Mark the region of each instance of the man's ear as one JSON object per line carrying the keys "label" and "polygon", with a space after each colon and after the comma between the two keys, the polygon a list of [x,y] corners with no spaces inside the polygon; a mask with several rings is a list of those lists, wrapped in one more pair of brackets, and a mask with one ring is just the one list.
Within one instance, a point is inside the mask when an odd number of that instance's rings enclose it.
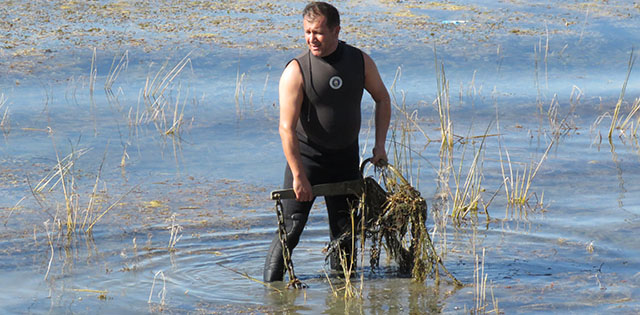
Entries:
{"label": "man's ear", "polygon": [[336,38],[337,37],[338,37],[340,30],[340,26],[336,26],[334,30]]}

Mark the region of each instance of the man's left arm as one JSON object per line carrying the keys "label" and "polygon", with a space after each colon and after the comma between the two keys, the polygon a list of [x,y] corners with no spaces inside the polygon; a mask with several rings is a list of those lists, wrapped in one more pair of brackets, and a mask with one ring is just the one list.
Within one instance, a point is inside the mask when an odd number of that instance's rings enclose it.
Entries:
{"label": "man's left arm", "polygon": [[375,144],[373,150],[373,157],[371,162],[374,164],[378,164],[381,160],[388,161],[385,146],[387,132],[390,124],[391,112],[390,99],[389,94],[381,78],[375,63],[370,56],[363,52],[365,78],[364,86],[375,102]]}

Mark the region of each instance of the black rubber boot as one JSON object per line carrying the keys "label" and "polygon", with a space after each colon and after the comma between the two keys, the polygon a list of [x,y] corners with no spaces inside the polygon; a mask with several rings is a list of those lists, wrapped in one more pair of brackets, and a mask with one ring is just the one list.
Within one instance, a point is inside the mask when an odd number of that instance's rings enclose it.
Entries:
{"label": "black rubber boot", "polygon": [[265,282],[282,281],[284,277],[284,260],[283,260],[281,243],[277,235],[272,241],[268,252],[265,261],[263,273],[263,279]]}
{"label": "black rubber boot", "polygon": [[[284,262],[282,246],[278,233],[277,233],[272,241],[266,257],[263,272],[263,278],[264,282],[282,281],[284,277]],[[291,256],[298,243],[308,216],[301,213],[294,213],[288,219],[285,215],[285,231],[287,231],[287,244]]]}

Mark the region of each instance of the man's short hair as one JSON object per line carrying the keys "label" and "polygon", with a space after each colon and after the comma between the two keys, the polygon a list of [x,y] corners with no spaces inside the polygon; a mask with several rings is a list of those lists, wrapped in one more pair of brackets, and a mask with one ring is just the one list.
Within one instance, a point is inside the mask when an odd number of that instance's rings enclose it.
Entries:
{"label": "man's short hair", "polygon": [[316,1],[310,3],[304,8],[303,13],[303,18],[307,18],[313,20],[319,16],[324,16],[326,19],[326,25],[332,29],[340,25],[340,18],[338,10],[333,6],[325,2],[314,2]]}

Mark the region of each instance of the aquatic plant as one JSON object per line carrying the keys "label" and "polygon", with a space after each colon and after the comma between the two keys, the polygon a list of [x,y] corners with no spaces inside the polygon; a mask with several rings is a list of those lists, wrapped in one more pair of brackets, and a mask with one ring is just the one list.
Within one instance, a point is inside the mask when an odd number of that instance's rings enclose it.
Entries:
{"label": "aquatic plant", "polygon": [[623,101],[626,90],[627,85],[633,66],[635,62],[634,52],[632,48],[629,59],[628,63],[628,67],[626,77],[623,83],[620,95],[614,109],[614,112],[611,119],[612,119],[611,124],[609,131],[608,136],[609,141],[611,142],[612,135],[614,129],[622,129],[619,120],[620,111]]}
{"label": "aquatic plant", "polygon": [[50,248],[50,253],[51,253],[49,261],[47,266],[47,270],[44,277],[44,280],[47,280],[51,267],[54,257],[55,250],[54,249],[52,235],[52,229],[48,228],[51,223],[48,220],[44,222],[45,233],[47,237],[47,242]]}
{"label": "aquatic plant", "polygon": [[[398,264],[400,273],[410,274],[415,281],[422,282],[430,275],[435,278],[437,284],[440,280],[440,271],[444,272],[456,286],[462,285],[445,267],[432,242],[426,227],[427,205],[425,200],[416,189],[412,187],[399,170],[389,164],[378,167],[379,177],[385,189],[371,177],[367,177],[364,182],[364,191],[357,208],[359,214],[352,216],[352,229],[330,243],[326,255],[332,255],[336,250],[340,250],[340,244],[347,240],[351,240],[351,250],[355,249],[355,233],[360,233],[361,248],[364,252],[366,240],[370,239],[370,267],[378,268],[380,255],[383,246],[388,256]],[[344,258],[342,264],[345,277],[350,276],[354,266],[353,261],[348,261]],[[345,298],[354,296],[349,280],[345,280]],[[339,252],[343,257],[347,257],[344,252]]]}
{"label": "aquatic plant", "polygon": [[128,50],[125,51],[121,56],[118,62],[116,64],[117,56],[118,55],[114,55],[110,69],[106,78],[104,88],[106,92],[107,90],[107,95],[112,94],[112,89],[113,85],[121,72],[127,69],[129,61],[129,57]]}
{"label": "aquatic plant", "polygon": [[551,141],[548,145],[545,151],[538,162],[532,161],[524,166],[523,170],[518,169],[514,176],[510,155],[505,147],[505,153],[509,171],[507,176],[505,170],[504,161],[502,157],[502,144],[500,144],[499,154],[500,158],[500,163],[503,180],[503,185],[505,189],[505,194],[507,198],[507,216],[510,209],[517,210],[519,214],[527,215],[527,210],[541,208],[544,206],[544,192],[532,207],[529,202],[530,198],[536,194],[530,191],[533,181],[543,162],[546,158],[551,148],[555,142]]}
{"label": "aquatic plant", "polygon": [[632,49],[628,62],[627,73],[621,89],[620,94],[616,103],[612,114],[606,112],[598,116],[595,120],[590,129],[591,133],[597,133],[593,143],[599,145],[602,141],[602,136],[598,128],[605,118],[611,118],[611,123],[608,134],[608,138],[612,153],[615,155],[615,147],[612,141],[613,130],[618,130],[620,138],[625,142],[625,138],[632,138],[634,146],[638,146],[640,122],[640,115],[637,114],[640,110],[640,98],[636,98],[630,106],[625,116],[622,116],[623,107],[627,84],[633,67],[635,62],[634,50]]}
{"label": "aquatic plant", "polygon": [[[57,162],[51,169],[35,186],[31,186],[29,178],[27,178],[32,195],[36,201],[45,212],[54,207],[57,209],[54,218],[58,218],[58,210],[60,207],[56,200],[56,195],[51,195],[59,185],[64,203],[64,224],[66,227],[66,234],[70,236],[79,229],[87,233],[91,233],[95,225],[111,210],[119,204],[122,199],[140,185],[136,185],[120,196],[105,209],[101,207],[108,202],[100,197],[104,194],[98,193],[98,187],[101,182],[101,176],[107,153],[106,148],[101,162],[98,168],[96,178],[89,196],[83,198],[82,190],[77,181],[77,175],[74,171],[74,167],[78,159],[92,150],[90,149],[77,149],[71,143],[71,153],[61,158],[51,131],[52,140]],[[55,201],[55,206],[49,203],[49,197]],[[82,206],[82,199],[87,199],[86,206]],[[97,215],[97,211],[103,211]],[[26,199],[22,198],[19,203]]]}
{"label": "aquatic plant", "polygon": [[452,153],[454,141],[454,136],[453,123],[450,111],[451,106],[450,101],[449,82],[446,78],[446,76],[443,63],[439,63],[435,47],[434,49],[435,66],[437,89],[437,94],[435,102],[438,114],[440,124],[441,146],[440,151],[448,150],[449,155]]}
{"label": "aquatic plant", "polygon": [[[52,141],[58,163],[56,166],[58,169],[58,173],[60,177],[59,183],[61,183],[63,195],[65,200],[66,218],[67,234],[69,235],[72,233],[76,226],[78,215],[78,194],[76,193],[75,176],[73,176],[73,165],[75,164],[74,151],[72,146],[72,151],[68,157],[72,161],[64,171],[63,166],[54,141]],[[67,171],[71,176],[66,177]]]}
{"label": "aquatic plant", "polygon": [[622,136],[623,135],[627,134],[627,130],[631,131],[628,134],[633,137],[638,138],[638,129],[640,125],[640,117],[638,117],[634,123],[633,119],[636,114],[640,109],[640,98],[636,98],[625,118],[619,125],[618,128],[621,132]]}
{"label": "aquatic plant", "polygon": [[246,85],[244,81],[246,74],[244,71],[241,75],[238,68],[235,85],[235,91],[234,96],[236,108],[236,114],[238,118],[242,118],[243,112],[241,104],[240,99],[242,99],[242,105],[246,104]]}
{"label": "aquatic plant", "polygon": [[162,281],[162,288],[158,291],[157,295],[159,299],[159,305],[161,308],[165,306],[166,299],[165,301],[167,291],[166,288],[166,279],[164,274],[162,270],[158,271],[154,275],[151,288],[149,295],[148,302],[148,304],[151,304],[155,287],[156,281],[158,277],[161,277]]}
{"label": "aquatic plant", "polygon": [[[484,189],[482,185],[483,176],[482,171],[485,142],[488,137],[493,136],[489,134],[491,122],[487,127],[483,135],[477,136],[471,136],[472,125],[469,126],[469,132],[465,138],[454,134],[454,124],[451,114],[450,91],[443,64],[439,63],[434,49],[434,58],[436,58],[435,73],[438,91],[434,102],[438,115],[440,124],[441,142],[439,153],[439,165],[437,170],[438,180],[437,197],[443,201],[450,199],[452,203],[445,203],[448,210],[450,205],[450,214],[455,224],[460,224],[468,214],[477,212],[482,201],[482,193]],[[474,151],[473,158],[470,164],[466,164],[465,155],[469,144],[474,145]],[[455,155],[459,152],[454,150],[454,143],[460,143],[460,150],[459,164],[456,169],[454,165]],[[476,139],[480,139],[480,145],[475,149],[475,143]],[[486,209],[489,203],[482,205],[488,215]],[[450,182],[453,178],[453,188]],[[431,141],[428,137],[425,141]],[[442,216],[443,220],[447,216]]]}
{"label": "aquatic plant", "polygon": [[0,113],[2,113],[3,106],[4,108],[4,113],[2,114],[2,118],[0,121],[0,129],[3,133],[5,138],[6,139],[9,134],[11,130],[11,128],[9,110],[8,106],[5,107],[7,100],[3,92],[0,95]]}
{"label": "aquatic plant", "polygon": [[481,257],[477,254],[474,255],[475,258],[474,263],[474,281],[473,285],[474,307],[471,311],[471,313],[476,314],[495,313],[500,315],[499,304],[493,293],[493,287],[491,287],[491,301],[494,309],[490,311],[486,310],[489,305],[487,302],[487,291],[486,293],[488,276],[485,272],[485,248],[483,248]]}
{"label": "aquatic plant", "polygon": [[97,49],[94,47],[92,51],[92,55],[90,72],[89,79],[89,90],[91,103],[92,107],[95,107],[94,95],[95,85],[96,80],[98,71],[97,70]]}
{"label": "aquatic plant", "polygon": [[[556,94],[555,93],[547,110],[547,117],[549,125],[551,129],[551,134],[553,135],[556,142],[562,137],[567,135],[578,128],[575,126],[577,125],[568,119],[570,114],[571,114],[572,110],[563,117],[561,119],[559,116],[559,102]],[[572,100],[574,95],[575,85],[573,89],[571,95],[570,100]],[[572,109],[574,106],[572,103]]]}
{"label": "aquatic plant", "polygon": [[371,238],[377,241],[378,251],[379,253],[381,241],[385,239],[387,252],[399,265],[401,272],[410,272],[415,281],[422,282],[430,275],[434,276],[436,283],[440,281],[440,271],[444,272],[456,285],[462,285],[453,275],[449,273],[434,246],[426,227],[427,211],[427,205],[425,200],[416,189],[412,187],[402,174],[390,164],[382,169],[382,178],[388,194],[381,214],[374,224],[374,230],[379,231],[377,236]]}
{"label": "aquatic plant", "polygon": [[463,165],[464,159],[461,158],[458,172],[454,172],[454,176],[455,186],[451,194],[452,196],[452,205],[453,203],[451,214],[453,220],[459,224],[469,213],[477,211],[481,199],[482,185],[482,163],[480,159],[482,151],[482,145],[476,150],[471,164],[468,168],[464,181],[461,185],[461,176],[463,172]]}
{"label": "aquatic plant", "polygon": [[169,219],[167,221],[169,222],[169,226],[166,228],[171,231],[170,232],[170,237],[169,242],[167,247],[170,252],[172,252],[176,250],[175,246],[182,236],[180,233],[183,229],[180,225],[176,223],[176,213],[173,213]]}
{"label": "aquatic plant", "polygon": [[[182,109],[180,109],[180,97],[182,85],[174,86],[174,81],[188,65],[191,65],[190,52],[185,56],[171,69],[167,70],[168,61],[160,67],[152,79],[148,75],[142,94],[143,98],[146,104],[148,114],[145,118],[154,124],[158,130],[164,135],[179,135],[183,122],[183,113],[188,95],[182,101]],[[177,94],[173,108],[172,114],[166,114],[171,105],[169,95],[165,95],[166,91],[177,88]]]}

